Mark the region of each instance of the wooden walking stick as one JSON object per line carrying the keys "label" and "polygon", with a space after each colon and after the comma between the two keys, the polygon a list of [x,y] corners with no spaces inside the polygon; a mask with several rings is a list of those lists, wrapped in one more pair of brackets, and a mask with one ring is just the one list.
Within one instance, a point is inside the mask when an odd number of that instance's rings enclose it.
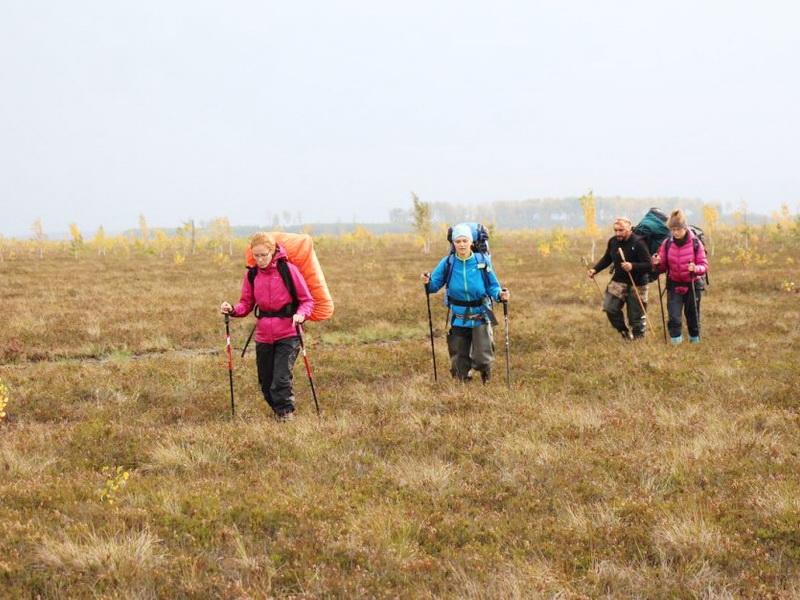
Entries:
{"label": "wooden walking stick", "polygon": [[[601,301],[604,301],[604,295],[598,283],[594,277],[591,278],[594,283],[601,298]],[[589,268],[587,259],[586,258],[582,256],[581,259],[583,266],[588,269]]]}
{"label": "wooden walking stick", "polygon": [[[652,325],[647,317],[647,312],[643,302],[633,278],[632,273],[628,271],[629,278],[644,315],[652,335],[655,335]],[[619,253],[621,258],[623,262],[627,262],[624,255],[622,248],[618,248]]]}

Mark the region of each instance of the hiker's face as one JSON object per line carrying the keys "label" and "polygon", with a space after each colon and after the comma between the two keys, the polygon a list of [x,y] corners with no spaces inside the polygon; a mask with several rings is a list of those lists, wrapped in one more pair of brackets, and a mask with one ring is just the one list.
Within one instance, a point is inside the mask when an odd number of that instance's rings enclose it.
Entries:
{"label": "hiker's face", "polygon": [[679,240],[683,239],[686,235],[686,228],[682,227],[675,227],[671,228],[671,232],[674,239]]}
{"label": "hiker's face", "polygon": [[631,232],[631,228],[625,223],[620,222],[615,222],[613,228],[614,230],[614,234],[618,241],[624,241],[630,236]]}
{"label": "hiker's face", "polygon": [[270,262],[272,258],[274,251],[267,246],[262,244],[259,244],[252,247],[252,252],[257,265],[262,268],[266,267]]}
{"label": "hiker's face", "polygon": [[453,242],[457,255],[461,258],[465,258],[469,256],[470,251],[471,247],[471,240],[466,237],[463,236],[455,238]]}

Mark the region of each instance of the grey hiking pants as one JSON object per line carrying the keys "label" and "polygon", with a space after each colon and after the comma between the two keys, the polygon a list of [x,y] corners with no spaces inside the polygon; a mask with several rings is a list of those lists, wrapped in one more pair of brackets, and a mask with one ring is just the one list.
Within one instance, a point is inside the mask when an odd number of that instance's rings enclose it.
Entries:
{"label": "grey hiking pants", "polygon": [[[646,315],[632,286],[611,281],[604,296],[603,309],[613,327],[623,333],[630,332],[623,313],[623,306],[627,309],[627,319],[634,336],[638,338],[644,337],[647,325]],[[646,311],[647,305],[647,286],[637,287]]]}
{"label": "grey hiking pants", "polygon": [[300,349],[299,337],[292,337],[279,340],[272,344],[256,342],[256,359],[259,383],[265,399],[276,415],[281,415],[295,411],[294,396],[292,387],[293,377],[293,368]]}
{"label": "grey hiking pants", "polygon": [[487,375],[490,373],[494,359],[494,351],[493,332],[490,324],[484,324],[476,327],[451,327],[447,337],[448,347],[451,363],[451,375],[455,378],[462,381],[467,379],[470,369],[474,369]]}

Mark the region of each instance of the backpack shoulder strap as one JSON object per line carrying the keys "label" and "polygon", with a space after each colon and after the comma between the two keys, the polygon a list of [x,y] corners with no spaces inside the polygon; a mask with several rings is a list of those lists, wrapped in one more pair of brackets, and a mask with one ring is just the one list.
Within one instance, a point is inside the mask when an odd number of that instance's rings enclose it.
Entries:
{"label": "backpack shoulder strap", "polygon": [[[693,238],[693,247],[695,262],[697,261],[697,255],[701,242],[696,234]],[[699,278],[704,280],[706,284],[710,284],[708,273],[707,271],[704,275]]]}
{"label": "backpack shoulder strap", "polygon": [[276,266],[283,281],[292,299],[292,307],[295,311],[299,305],[299,303],[296,288],[289,269],[288,261],[284,258],[277,260]]}
{"label": "backpack shoulder strap", "polygon": [[[292,299],[291,303],[293,311],[299,306],[299,302],[295,285],[290,272],[287,260],[284,257],[276,262],[276,266],[283,282],[287,289]],[[255,278],[258,272],[258,266],[247,267],[247,276],[251,286],[254,287]]]}
{"label": "backpack shoulder strap", "polygon": [[666,239],[664,243],[664,259],[666,268],[665,272],[668,280],[669,274],[669,250],[673,240],[670,234]]}
{"label": "backpack shoulder strap", "polygon": [[482,252],[476,252],[475,255],[480,265],[481,262],[485,265],[483,269],[480,269],[483,277],[485,288],[485,292],[486,296],[491,298],[489,295],[490,286],[491,284],[488,272],[489,262],[485,256]]}
{"label": "backpack shoulder strap", "polygon": [[445,264],[443,276],[444,294],[444,301],[446,306],[450,307],[449,290],[449,285],[453,270],[454,260],[455,255],[452,253],[450,253],[447,258]]}
{"label": "backpack shoulder strap", "polygon": [[443,278],[445,288],[449,286],[450,279],[452,275],[454,262],[455,254],[451,253],[447,258],[444,269]]}

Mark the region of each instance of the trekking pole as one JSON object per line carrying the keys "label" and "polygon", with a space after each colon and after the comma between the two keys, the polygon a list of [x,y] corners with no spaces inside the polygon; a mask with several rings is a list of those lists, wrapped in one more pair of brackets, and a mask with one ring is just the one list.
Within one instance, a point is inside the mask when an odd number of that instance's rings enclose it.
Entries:
{"label": "trekking pole", "polygon": [[[510,389],[511,385],[510,374],[510,347],[508,325],[508,301],[504,299],[503,304],[504,318],[505,340],[506,368],[507,387]],[[508,291],[503,287],[502,292]]]}
{"label": "trekking pole", "polygon": [[696,292],[695,279],[693,275],[691,284],[692,286],[692,290],[695,312],[695,316],[696,324],[699,334],[700,322],[699,307]]}
{"label": "trekking pole", "polygon": [[309,381],[316,410],[318,416],[320,415],[320,411],[310,367],[304,343],[303,334],[302,330],[299,324],[295,324],[295,328],[300,341],[301,350],[303,357]]}
{"label": "trekking pole", "polygon": [[[650,330],[651,334],[655,335],[652,325],[649,319],[647,319],[647,312],[643,302],[633,278],[632,273],[628,271],[630,281],[633,288]],[[624,255],[622,248],[618,248],[621,258],[623,262],[627,262]]]}
{"label": "trekking pole", "polygon": [[[424,285],[426,296],[428,317],[429,319],[429,328],[430,332],[431,348],[433,364],[434,376],[434,381],[437,382],[438,380],[437,372],[435,351],[433,330],[431,309],[430,302],[429,283],[425,283]],[[429,273],[426,272],[425,275],[429,277]]]}
{"label": "trekking pole", "polygon": [[234,389],[233,378],[232,353],[231,353],[230,322],[230,315],[226,313],[225,316],[226,338],[226,346],[228,362],[228,367],[230,387],[231,403],[231,413],[232,419],[235,415]]}
{"label": "trekking pole", "polygon": [[664,311],[663,304],[663,295],[661,283],[660,276],[658,277],[659,299],[659,303],[662,321],[663,330],[665,343],[668,344],[667,329]]}
{"label": "trekking pole", "polygon": [[257,323],[255,323],[252,328],[244,346],[241,353],[241,357],[244,358],[247,349],[251,341],[255,331]]}
{"label": "trekking pole", "polygon": [[[593,276],[592,278],[591,278],[595,285],[597,290],[600,295],[601,299],[601,301],[604,301],[604,295],[597,281]],[[582,255],[581,259],[583,266],[588,269],[588,263],[587,259],[583,256]]]}

